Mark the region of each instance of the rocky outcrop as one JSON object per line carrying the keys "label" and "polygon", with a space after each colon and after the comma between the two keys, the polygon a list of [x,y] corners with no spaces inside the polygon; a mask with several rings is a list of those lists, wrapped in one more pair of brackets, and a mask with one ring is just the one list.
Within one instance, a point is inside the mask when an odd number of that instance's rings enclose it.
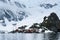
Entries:
{"label": "rocky outcrop", "polygon": [[52,7],[59,5],[55,3],[56,4],[51,4],[47,3],[49,4],[40,4],[40,7],[45,7],[43,8],[47,9],[54,8]]}
{"label": "rocky outcrop", "polygon": [[56,14],[57,13],[52,12],[48,17],[45,16],[43,21],[40,26],[43,26],[47,28],[52,31],[57,32],[58,30],[59,28],[60,30],[60,25],[59,27],[60,21],[58,17]]}
{"label": "rocky outcrop", "polygon": [[25,25],[20,27],[17,27],[19,28],[8,33],[39,33],[39,31],[40,27],[38,23],[34,23],[29,29],[24,29],[28,26]]}
{"label": "rocky outcrop", "polygon": [[45,32],[45,30],[50,30],[55,32],[59,32],[58,31],[60,32],[60,21],[58,15],[57,17],[56,13],[52,12],[47,18],[46,16],[42,19],[44,19],[42,23],[38,24],[40,23],[34,23],[29,29],[25,29],[25,27],[28,27],[26,25],[21,27],[17,27],[19,28],[13,31],[10,32],[13,33],[17,33],[15,32],[22,33],[20,32],[25,33],[39,33],[39,29],[43,29],[42,30],[41,32]]}

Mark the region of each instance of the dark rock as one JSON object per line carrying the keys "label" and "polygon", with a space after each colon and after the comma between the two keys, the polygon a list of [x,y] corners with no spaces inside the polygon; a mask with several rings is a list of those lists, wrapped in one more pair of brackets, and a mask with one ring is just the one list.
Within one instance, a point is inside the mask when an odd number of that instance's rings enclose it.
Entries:
{"label": "dark rock", "polygon": [[6,3],[6,0],[0,0],[1,2]]}
{"label": "dark rock", "polygon": [[40,4],[40,7],[44,7],[46,9],[52,8],[58,4],[55,3],[54,5],[50,4]]}
{"label": "dark rock", "polygon": [[16,6],[22,8],[26,8],[26,6],[25,5],[15,1],[16,2],[14,2]]}
{"label": "dark rock", "polygon": [[[57,15],[55,15],[57,14],[53,12],[47,17],[45,16],[43,21],[40,26],[43,26],[49,29],[49,30],[57,32],[58,30],[59,25],[58,27],[59,24],[59,19]],[[47,19],[46,20],[46,18],[47,18]]]}
{"label": "dark rock", "polygon": [[23,25],[25,26],[18,27],[18,29],[24,29],[28,26],[27,25]]}

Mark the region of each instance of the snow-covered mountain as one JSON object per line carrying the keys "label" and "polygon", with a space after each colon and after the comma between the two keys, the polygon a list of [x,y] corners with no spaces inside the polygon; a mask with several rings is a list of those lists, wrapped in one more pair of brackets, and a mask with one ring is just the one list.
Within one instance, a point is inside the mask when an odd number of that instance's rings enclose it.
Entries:
{"label": "snow-covered mountain", "polygon": [[[27,18],[28,16],[29,18],[29,12],[28,12],[23,9],[27,7],[23,4],[16,1],[12,2],[9,0],[0,0],[0,25],[1,29],[0,30],[6,30],[4,29],[8,27],[9,28],[7,29],[12,28],[16,25],[18,24],[16,23],[20,21],[21,23],[22,20]],[[7,26],[10,25],[11,24],[11,26]]]}
{"label": "snow-covered mountain", "polygon": [[22,26],[23,25],[27,25],[28,27],[26,28],[28,28],[34,23],[38,23],[42,22],[44,16],[47,16],[52,12],[58,13],[57,14],[60,18],[59,12],[60,14],[59,9],[60,11],[60,1],[58,0],[0,0],[0,30],[10,31],[17,28],[18,27]]}

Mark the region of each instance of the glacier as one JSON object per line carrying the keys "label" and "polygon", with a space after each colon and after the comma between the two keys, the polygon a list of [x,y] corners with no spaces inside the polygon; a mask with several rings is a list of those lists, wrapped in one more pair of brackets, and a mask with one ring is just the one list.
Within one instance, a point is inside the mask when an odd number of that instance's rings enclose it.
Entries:
{"label": "glacier", "polygon": [[[27,25],[29,27],[25,28],[27,29],[34,23],[39,23],[43,21],[43,17],[46,16],[47,16],[52,12],[58,13],[57,14],[59,18],[60,16],[59,12],[60,14],[59,9],[60,11],[60,1],[58,0],[0,0],[0,30],[9,31],[14,30],[12,29],[17,29],[19,27],[23,25]],[[50,5],[47,5],[48,4]]]}

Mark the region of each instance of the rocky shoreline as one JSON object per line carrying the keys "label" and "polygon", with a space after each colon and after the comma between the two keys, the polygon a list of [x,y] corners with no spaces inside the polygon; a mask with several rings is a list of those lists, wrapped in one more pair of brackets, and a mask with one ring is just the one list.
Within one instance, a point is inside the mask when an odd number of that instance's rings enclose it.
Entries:
{"label": "rocky shoreline", "polygon": [[46,15],[43,19],[43,22],[41,23],[35,23],[28,29],[24,29],[28,26],[26,25],[19,27],[17,27],[19,28],[8,33],[18,33],[16,32],[21,33],[41,33],[38,31],[41,31],[38,29],[42,29],[42,31],[40,32],[45,32],[45,30],[49,30],[55,32],[60,32],[60,20],[58,16],[57,17],[56,13],[52,12],[47,18]]}

